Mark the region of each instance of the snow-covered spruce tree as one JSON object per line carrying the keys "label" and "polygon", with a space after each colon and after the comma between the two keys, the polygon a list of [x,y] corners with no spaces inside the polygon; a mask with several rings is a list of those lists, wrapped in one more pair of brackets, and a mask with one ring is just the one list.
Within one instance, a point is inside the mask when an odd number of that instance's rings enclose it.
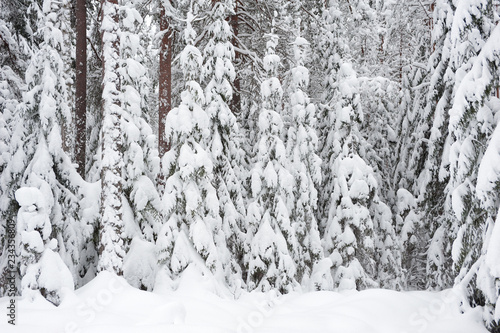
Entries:
{"label": "snow-covered spruce tree", "polygon": [[383,201],[391,204],[395,202],[395,189],[393,188],[392,175],[397,159],[394,153],[397,139],[394,120],[397,116],[396,104],[393,102],[398,100],[399,95],[397,85],[393,82],[387,79],[380,77],[371,78],[367,77],[359,78],[360,84],[360,96],[365,118],[360,130],[366,144],[361,147],[361,154],[369,165],[373,167],[379,186],[379,191]]}
{"label": "snow-covered spruce tree", "polygon": [[428,128],[428,120],[423,116],[427,102],[429,82],[429,73],[426,67],[429,55],[432,51],[430,38],[431,34],[431,23],[425,7],[421,6],[412,6],[403,1],[396,1],[384,3],[384,13],[387,26],[384,39],[384,53],[388,68],[392,68],[390,79],[400,81],[400,89],[396,104],[396,112],[392,121],[396,134],[397,140],[392,152],[394,156],[392,169],[388,171],[391,175],[388,181],[390,186],[396,194],[392,201],[388,201],[395,214],[396,231],[402,243],[402,267],[405,273],[405,284],[407,289],[424,289],[426,285],[426,260],[425,255],[431,235],[425,227],[424,220],[418,216],[422,210],[416,200],[419,190],[418,176],[422,171],[425,159],[424,152],[427,146],[424,135]]}
{"label": "snow-covered spruce tree", "polygon": [[[486,53],[482,49],[494,26],[492,19],[492,2],[478,0],[458,4],[450,33],[451,45],[450,62],[457,66],[457,76],[455,81],[453,106],[450,110],[449,137],[450,144],[449,159],[450,179],[447,188],[448,195],[451,199],[447,200],[447,208],[451,216],[455,215],[453,221],[455,229],[459,228],[457,240],[454,244],[454,253],[460,255],[453,258],[456,271],[468,271],[473,263],[478,259],[481,249],[479,240],[487,218],[475,193],[479,166],[495,124],[494,116],[495,110],[490,109],[489,103],[485,104],[488,100],[489,93],[486,89],[492,90],[496,80],[494,66],[489,66],[488,62],[496,63],[495,55]],[[495,211],[493,216],[488,217],[493,219],[497,216]]]}
{"label": "snow-covered spruce tree", "polygon": [[123,141],[121,124],[123,111],[120,81],[120,26],[119,22],[120,12],[117,0],[102,0],[102,14],[101,21],[102,43],[103,86],[102,99],[103,116],[101,133],[102,137],[101,160],[101,195],[98,251],[99,255],[97,270],[101,271],[105,270],[121,275],[123,271],[123,259],[125,255],[123,211],[123,205],[122,201],[124,180],[122,172],[123,164]]}
{"label": "snow-covered spruce tree", "polygon": [[[6,77],[11,75],[13,79],[19,83],[20,79],[12,70],[4,70],[2,67],[0,74],[0,107],[3,111],[0,115],[0,174],[2,173],[11,157],[9,151],[8,147],[11,134],[11,130],[9,125],[10,121],[10,118],[14,112],[18,102],[15,89],[20,87],[15,87],[12,92],[9,88],[9,84],[10,78]],[[0,248],[2,248],[1,243]]]}
{"label": "snow-covered spruce tree", "polygon": [[[469,66],[460,68],[465,75],[456,81],[455,98],[450,113],[450,138],[453,143],[450,150],[450,181],[448,187],[452,209],[459,227],[457,237],[453,244],[453,255],[454,267],[458,274],[455,283],[463,286],[471,305],[485,305],[485,322],[494,331],[499,329],[499,316],[494,314],[498,298],[498,289],[495,284],[499,277],[497,270],[492,264],[493,255],[488,252],[496,253],[496,246],[492,242],[498,241],[495,231],[499,207],[498,189],[500,188],[498,138],[498,121],[500,100],[490,93],[499,85],[500,51],[500,28],[494,27],[490,8],[484,3],[476,2],[460,11],[464,18],[457,17],[456,23],[459,27],[451,29],[460,31],[464,37],[458,44],[469,44],[472,40],[480,49],[478,55],[471,60]],[[479,268],[477,279],[472,278]],[[456,47],[462,50],[471,48]],[[476,25],[477,21],[483,24]]]}
{"label": "snow-covered spruce tree", "polygon": [[[8,185],[12,189],[2,193],[2,210],[8,220],[12,222],[12,210],[15,205],[13,191],[20,187],[34,187],[41,191],[44,200],[43,209],[48,225],[51,235],[55,240],[53,250],[58,253],[73,275],[71,283],[81,284],[81,279],[86,273],[86,268],[82,264],[82,259],[85,254],[84,245],[91,236],[92,232],[83,215],[82,197],[86,189],[86,185],[78,175],[69,158],[63,150],[61,127],[71,119],[67,95],[67,86],[64,73],[66,67],[60,55],[65,53],[61,26],[68,23],[62,22],[59,13],[67,3],[44,0],[38,30],[42,34],[40,48],[34,54],[26,73],[27,92],[23,95],[23,103],[19,104],[14,114],[12,125],[12,136],[9,147],[11,158],[2,173],[2,186]],[[28,224],[24,230],[31,228]],[[21,267],[27,263],[20,262]],[[42,239],[47,239],[44,235]]]}
{"label": "snow-covered spruce tree", "polygon": [[25,297],[34,299],[38,292],[49,301],[55,305],[59,305],[66,291],[74,290],[73,276],[56,251],[57,241],[51,237],[52,231],[49,214],[49,207],[46,202],[44,191],[34,187],[22,187],[16,191],[16,199],[20,206],[17,221],[18,242],[17,246],[20,250],[21,293]]}
{"label": "snow-covered spruce tree", "polygon": [[393,214],[388,205],[378,197],[380,192],[376,187],[376,193],[370,205],[370,211],[374,226],[375,236],[375,257],[377,273],[375,278],[381,287],[393,290],[401,290],[406,288],[404,273],[402,267],[402,251],[401,242],[395,230]]}
{"label": "snow-covered spruce tree", "polygon": [[153,21],[157,16],[159,1],[142,1],[137,3],[135,9],[138,11],[142,18],[142,23],[137,25],[136,32],[140,37],[140,40],[142,48],[141,56],[140,57],[141,63],[145,69],[145,76],[148,80],[143,82],[147,84],[147,88],[143,92],[149,94],[143,97],[143,101],[147,102],[147,107],[143,111],[145,117],[152,128],[157,128],[158,120],[158,94],[155,88],[159,83],[159,64],[157,58],[159,51],[155,38],[157,31],[150,28],[152,27],[145,22]]}
{"label": "snow-covered spruce tree", "polygon": [[333,264],[332,271],[334,282],[334,288],[341,290],[348,289],[362,289],[377,284],[373,279],[376,273],[374,259],[375,243],[374,226],[370,214],[369,207],[374,197],[377,185],[371,169],[359,155],[359,146],[361,138],[358,130],[358,126],[362,119],[356,74],[349,63],[342,63],[337,73],[334,86],[336,90],[331,106],[331,113],[328,118],[332,121],[330,140],[331,154],[325,162],[324,172],[332,174],[328,218],[326,219],[323,240],[325,255],[331,259]]}
{"label": "snow-covered spruce tree", "polygon": [[[346,274],[346,267],[341,267],[342,263],[348,266],[352,260],[354,266],[368,269],[369,275],[362,269],[357,271],[357,276],[351,276],[343,282],[342,288],[366,287],[373,284],[377,269],[384,276],[383,281],[389,281],[400,274],[397,250],[391,217],[387,213],[387,206],[378,198],[376,181],[372,170],[363,159],[362,138],[358,129],[362,119],[358,80],[352,67],[345,59],[349,58],[349,48],[346,41],[348,37],[343,33],[341,12],[336,1],[331,1],[322,18],[323,30],[318,45],[321,55],[323,70],[326,74],[320,108],[321,121],[320,126],[321,157],[323,161],[323,182],[319,197],[318,216],[326,256],[332,259],[335,288],[339,288],[342,277]],[[348,211],[354,207],[364,207],[358,210],[364,217],[356,216],[354,223],[360,229],[353,232],[350,219],[342,210]],[[391,258],[385,261],[385,265],[375,266],[375,248],[378,258]],[[367,185],[362,187],[355,185],[356,189],[350,193],[346,185],[351,186],[355,183]],[[380,230],[380,235],[374,233],[374,222]],[[387,272],[397,273],[390,277]],[[366,244],[359,243],[366,239]]]}
{"label": "snow-covered spruce tree", "polygon": [[[281,6],[284,0],[267,2],[264,7],[262,3],[250,1],[234,1],[234,7],[235,15],[231,15],[230,24],[233,31],[232,43],[235,51],[235,57],[232,62],[235,69],[235,80],[233,84],[233,94],[240,97],[230,101],[237,119],[242,135],[241,147],[245,150],[248,157],[252,155],[251,151],[258,139],[258,117],[261,108],[260,93],[260,85],[265,76],[265,72],[262,65],[262,59],[266,50],[266,40],[261,36],[270,31],[272,23],[279,15]],[[243,159],[246,170],[250,168],[248,159]],[[248,193],[247,182],[244,182],[244,190]],[[237,111],[234,106],[238,103],[241,109]],[[244,199],[248,196],[245,192]]]}
{"label": "snow-covered spruce tree", "polygon": [[[484,296],[484,310],[483,317],[487,326],[491,332],[498,332],[500,325],[500,317],[497,312],[500,307],[500,294],[498,286],[500,278],[499,264],[498,259],[498,244],[500,244],[500,215],[498,193],[500,189],[500,171],[498,167],[500,164],[500,125],[497,120],[496,127],[482,161],[479,171],[477,189],[477,194],[483,202],[483,206],[488,215],[482,244],[482,255],[478,261],[478,265],[472,266],[471,271],[477,266],[477,287]],[[500,30],[497,25],[494,34],[497,34],[495,45],[499,46]],[[474,303],[477,303],[477,292],[473,292],[468,295]],[[470,283],[465,278],[460,283],[465,284]],[[496,220],[493,216],[496,209],[497,215]],[[499,102],[497,98],[496,104],[498,111]]]}
{"label": "snow-covered spruce tree", "polygon": [[231,43],[232,33],[226,17],[233,12],[233,0],[225,0],[219,2],[215,2],[208,18],[209,22],[207,33],[208,41],[204,49],[204,62],[202,70],[202,76],[205,83],[206,111],[210,120],[210,135],[205,139],[207,152],[209,151],[213,165],[213,183],[219,199],[219,214],[222,220],[221,230],[216,232],[226,239],[214,240],[220,244],[226,243],[230,257],[221,259],[227,264],[225,271],[226,278],[242,278],[241,266],[246,266],[242,263],[244,238],[242,233],[244,217],[246,213],[242,196],[243,163],[240,132],[236,118],[230,109],[228,104],[233,95],[232,84],[235,77],[235,72],[232,62],[234,58],[234,48]]}
{"label": "snow-covered spruce tree", "polygon": [[418,207],[417,201],[413,194],[404,188],[399,188],[396,193],[396,202],[394,210],[395,220],[395,229],[401,248],[401,266],[403,273],[403,284],[407,290],[421,290],[425,288],[426,261],[425,250],[427,246],[429,238],[425,231]]}
{"label": "snow-covered spruce tree", "polygon": [[403,70],[403,77],[399,96],[396,107],[397,111],[395,128],[396,132],[397,140],[394,153],[396,161],[392,173],[391,186],[395,189],[403,188],[411,192],[416,192],[418,189],[417,179],[423,167],[422,157],[425,146],[423,127],[422,120],[426,104],[426,96],[428,95],[429,75],[423,63],[425,56],[419,60],[423,62],[407,66]]}
{"label": "snow-covered spruce tree", "polygon": [[398,93],[395,84],[389,80],[380,77],[372,78],[360,78],[360,95],[362,108],[365,112],[366,118],[361,125],[362,145],[360,145],[359,154],[367,163],[374,168],[372,172],[377,181],[377,190],[370,204],[370,211],[374,224],[377,271],[377,279],[381,287],[400,290],[403,286],[401,263],[401,246],[400,241],[396,234],[393,216],[390,206],[394,206],[396,199],[396,191],[392,185],[392,173],[396,164],[397,158],[394,154],[397,139],[394,129],[393,119],[397,117],[393,101],[397,100]]}
{"label": "snow-covered spruce tree", "polygon": [[[295,182],[293,189],[293,196],[295,200],[290,215],[290,220],[296,234],[299,245],[298,252],[295,256],[297,271],[297,282],[313,283],[317,281],[310,281],[311,274],[315,265],[323,258],[323,254],[318,227],[314,211],[317,207],[317,187],[321,182],[321,161],[316,153],[318,140],[316,132],[316,108],[307,95],[307,90],[309,83],[309,70],[304,66],[309,44],[304,38],[298,36],[293,43],[293,50],[295,61],[295,67],[291,69],[291,83],[290,108],[291,122],[288,132],[287,152],[291,163],[289,168]],[[321,285],[310,286],[317,289],[324,289]]]}
{"label": "snow-covered spruce tree", "polygon": [[391,188],[396,192],[392,206],[395,217],[395,227],[401,243],[401,252],[402,268],[405,274],[405,285],[407,289],[413,290],[424,289],[426,285],[426,251],[430,237],[422,219],[420,215],[422,211],[414,195],[417,191],[417,177],[423,166],[421,160],[423,132],[416,132],[422,127],[418,126],[425,107],[426,85],[426,71],[417,64],[416,66],[407,66],[403,72],[403,82],[398,103],[397,128],[397,141],[395,149],[395,163],[390,171],[392,174],[389,180]]}
{"label": "snow-covered spruce tree", "polygon": [[261,83],[261,91],[263,106],[259,116],[259,140],[255,148],[255,162],[250,173],[251,189],[251,197],[247,212],[247,241],[249,245],[246,261],[249,265],[248,270],[247,284],[249,290],[258,289],[263,291],[275,289],[283,293],[290,291],[298,285],[295,278],[297,270],[294,258],[299,252],[299,243],[294,229],[291,224],[289,208],[293,193],[294,179],[288,169],[290,161],[288,160],[284,144],[280,137],[283,126],[280,114],[276,111],[281,109],[282,92],[280,81],[276,77],[280,59],[275,52],[278,41],[278,35],[270,34],[267,44],[267,53],[264,59],[264,66],[267,72],[268,78]]}
{"label": "snow-covered spruce tree", "polygon": [[[453,278],[452,269],[452,243],[459,230],[459,224],[462,214],[455,216],[453,212],[453,193],[465,177],[456,172],[455,159],[457,148],[466,137],[459,137],[461,133],[453,133],[457,127],[450,123],[451,107],[456,98],[457,89],[463,76],[470,68],[492,26],[486,15],[492,15],[491,2],[478,0],[457,3],[449,1],[438,2],[435,13],[437,17],[433,37],[437,47],[430,60],[431,72],[430,90],[426,109],[426,116],[433,120],[427,136],[429,140],[424,170],[419,177],[421,184],[420,199],[426,211],[426,224],[432,235],[427,261],[428,286],[432,288],[442,288],[450,285]],[[469,180],[474,181],[475,175],[471,173]],[[461,124],[458,128],[468,124]]]}
{"label": "snow-covered spruce tree", "polygon": [[323,11],[323,15],[321,20],[322,26],[321,32],[318,37],[318,59],[321,63],[321,67],[324,74],[324,79],[322,83],[323,94],[321,96],[321,102],[319,106],[319,121],[318,126],[319,138],[320,156],[322,160],[322,191],[319,191],[317,217],[321,234],[323,235],[327,222],[333,188],[333,174],[327,171],[329,163],[333,163],[330,159],[336,157],[333,155],[334,132],[330,129],[335,120],[330,118],[333,114],[332,107],[332,101],[335,96],[336,86],[336,79],[341,63],[341,59],[346,57],[348,53],[348,47],[345,41],[344,32],[341,26],[340,18],[341,14],[336,1],[330,1],[328,5]]}
{"label": "snow-covered spruce tree", "polygon": [[223,278],[223,266],[227,265],[229,260],[219,212],[219,201],[216,190],[212,184],[213,178],[213,164],[204,142],[209,134],[209,117],[202,107],[204,100],[204,94],[199,82],[203,56],[194,44],[196,34],[191,24],[194,18],[192,9],[187,14],[184,35],[186,45],[179,58],[185,81],[185,89],[181,95],[182,103],[169,112],[165,124],[171,148],[163,157],[162,164],[166,178],[165,190],[163,201],[167,221],[161,229],[158,240],[159,260],[176,277],[180,275],[188,265],[201,263],[219,278]]}
{"label": "snow-covered spruce tree", "polygon": [[420,122],[420,118],[424,111],[426,102],[428,77],[427,72],[420,64],[404,67],[400,96],[397,103],[396,127],[397,139],[394,155],[395,160],[389,181],[392,189],[396,192],[392,207],[395,214],[395,227],[402,243],[402,266],[406,273],[406,284],[408,289],[424,289],[426,282],[426,264],[425,253],[430,236],[424,226],[423,220],[419,216],[419,206],[414,194],[418,191],[417,175],[422,171],[422,151],[424,147],[422,127]]}
{"label": "snow-covered spruce tree", "polygon": [[[155,137],[152,129],[148,122],[146,113],[149,81],[146,70],[142,63],[145,53],[138,27],[142,22],[142,18],[135,7],[139,3],[131,1],[123,1],[120,10],[120,25],[121,29],[120,38],[120,74],[123,111],[121,121],[121,126],[123,134],[123,160],[124,164],[123,175],[123,206],[124,235],[127,255],[124,264],[124,277],[134,286],[149,290],[153,287],[157,261],[154,244],[158,235],[162,216],[161,200],[155,186],[155,182],[159,169],[159,160]],[[142,257],[140,261],[136,260],[138,256]]]}
{"label": "snow-covered spruce tree", "polygon": [[436,2],[433,19],[434,27],[432,34],[432,41],[434,50],[428,61],[428,68],[430,72],[430,83],[424,111],[419,117],[420,122],[416,129],[419,140],[413,147],[413,153],[420,169],[415,182],[416,188],[412,191],[417,199],[421,210],[426,212],[423,216],[423,225],[430,239],[427,245],[426,282],[427,287],[434,289],[440,289],[451,285],[453,279],[451,253],[452,238],[456,231],[452,229],[450,218],[445,212],[445,188],[449,178],[449,174],[446,166],[448,141],[447,142],[450,103],[453,93],[453,85],[455,74],[450,66],[449,49],[450,45],[449,34],[454,13],[454,7],[450,1],[442,0]]}
{"label": "snow-covered spruce tree", "polygon": [[0,221],[0,255],[0,286],[0,296],[3,296],[5,291],[3,286],[7,286],[5,271],[8,263],[6,250],[7,244],[7,224],[15,223],[18,206],[14,200],[14,192],[19,186],[19,175],[17,172],[14,180],[11,174],[12,164],[12,155],[13,151],[10,150],[10,143],[13,138],[13,127],[22,123],[16,121],[19,115],[16,111],[19,104],[22,100],[22,93],[25,87],[24,81],[21,74],[26,71],[27,64],[25,60],[26,56],[27,43],[23,37],[19,35],[17,37],[11,32],[12,26],[1,18],[6,12],[6,7],[1,7],[0,22],[0,138]]}
{"label": "snow-covered spruce tree", "polygon": [[[22,101],[22,93],[24,86],[24,82],[21,76],[26,70],[27,65],[25,60],[26,56],[20,46],[26,46],[26,43],[22,37],[17,38],[11,33],[12,26],[5,21],[0,17],[0,110],[2,111],[0,115],[0,174],[1,174],[11,158],[9,151],[9,144],[17,105]],[[9,191],[8,186],[0,186],[0,193]],[[2,210],[4,213],[6,209],[4,206]],[[4,248],[0,242],[0,249]],[[5,227],[2,223],[1,228]]]}

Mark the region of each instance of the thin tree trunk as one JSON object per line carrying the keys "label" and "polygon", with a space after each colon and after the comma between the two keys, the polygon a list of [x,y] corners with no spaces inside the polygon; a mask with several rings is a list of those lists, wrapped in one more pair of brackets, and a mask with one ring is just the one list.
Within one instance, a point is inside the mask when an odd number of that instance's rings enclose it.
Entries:
{"label": "thin tree trunk", "polygon": [[76,63],[75,92],[75,128],[76,132],[75,153],[75,159],[78,165],[78,172],[82,178],[85,178],[86,151],[86,85],[87,77],[86,62],[87,58],[86,31],[86,11],[85,0],[76,0]]}
{"label": "thin tree trunk", "polygon": [[380,41],[379,54],[379,58],[380,64],[383,64],[384,60],[384,35],[380,35]]}
{"label": "thin tree trunk", "polygon": [[161,42],[159,70],[159,122],[158,120],[159,127],[158,131],[159,141],[159,154],[161,158],[170,148],[169,140],[165,135],[165,123],[168,112],[172,109],[172,104],[171,98],[172,92],[172,69],[171,65],[172,59],[172,36],[168,17],[166,16],[165,9],[161,0],[160,2],[161,8],[160,29],[164,34]]}
{"label": "thin tree trunk", "polygon": [[[236,75],[235,79],[233,83],[234,86],[232,99],[231,104],[231,111],[236,114],[241,111],[241,102],[240,89],[241,91],[240,77],[236,69]],[[230,22],[232,27],[233,32],[233,36],[232,43],[235,47],[238,43],[238,32],[239,24],[238,11],[238,7],[239,3],[236,0],[235,9],[235,14],[231,16]],[[234,63],[235,67],[239,65],[241,60],[241,56],[239,52],[235,52],[235,58]]]}
{"label": "thin tree trunk", "polygon": [[101,27],[102,33],[103,91],[102,99],[103,111],[101,177],[101,222],[99,228],[99,250],[98,271],[108,270],[121,276],[124,254],[124,243],[122,234],[123,228],[122,200],[123,190],[122,186],[123,182],[122,172],[123,162],[123,154],[122,150],[123,144],[121,124],[121,107],[120,94],[121,86],[119,70],[120,61],[119,38],[119,12],[117,0],[102,0],[102,23]]}
{"label": "thin tree trunk", "polygon": [[436,51],[435,50],[435,44],[432,40],[432,34],[434,26],[434,22],[433,19],[434,15],[433,15],[435,7],[435,2],[432,2],[430,5],[430,14],[432,15],[429,19],[429,24],[430,38],[432,45],[432,52]]}
{"label": "thin tree trunk", "polygon": [[402,61],[403,53],[403,34],[404,33],[400,32],[400,36],[399,55],[399,80],[400,84],[402,84],[403,70],[403,59]]}

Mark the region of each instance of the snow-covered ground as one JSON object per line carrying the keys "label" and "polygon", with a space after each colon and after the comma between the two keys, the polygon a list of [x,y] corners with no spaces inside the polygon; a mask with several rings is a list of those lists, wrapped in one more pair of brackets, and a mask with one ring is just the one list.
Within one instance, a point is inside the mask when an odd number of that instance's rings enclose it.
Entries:
{"label": "snow-covered ground", "polygon": [[[21,299],[17,303],[17,326],[7,325],[4,314],[0,324],[0,332],[56,333],[61,332],[121,333],[136,332],[257,333],[292,333],[299,332],[312,333],[317,332],[354,333],[414,333],[418,332],[483,333],[487,332],[481,323],[481,312],[473,310],[461,315],[457,298],[452,289],[437,293],[425,292],[398,292],[376,289],[363,291],[294,293],[278,297],[273,293],[241,293],[236,297],[209,278],[203,278],[187,271],[173,292],[171,283],[158,283],[155,292],[141,291],[126,284],[125,280],[109,273],[102,273],[88,284],[75,292],[68,292],[60,306],[55,307],[40,296],[34,300]],[[5,311],[9,300],[1,297],[0,306]]]}

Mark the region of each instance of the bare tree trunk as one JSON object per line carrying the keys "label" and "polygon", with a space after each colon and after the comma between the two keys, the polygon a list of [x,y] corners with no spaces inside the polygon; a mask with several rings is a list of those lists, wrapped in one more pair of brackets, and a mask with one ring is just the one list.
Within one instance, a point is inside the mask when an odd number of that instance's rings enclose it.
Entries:
{"label": "bare tree trunk", "polygon": [[381,34],[380,37],[379,55],[379,60],[380,64],[383,64],[384,60],[384,35]]}
{"label": "bare tree trunk", "polygon": [[86,88],[87,74],[86,63],[87,59],[86,30],[86,11],[85,0],[76,0],[76,63],[75,92],[75,129],[76,133],[75,148],[75,158],[78,165],[78,172],[82,178],[85,178],[86,151]]}
{"label": "bare tree trunk", "polygon": [[172,36],[168,17],[166,16],[165,9],[161,0],[160,2],[161,10],[160,25],[160,29],[164,34],[161,43],[160,53],[159,74],[159,127],[158,131],[159,141],[159,154],[161,158],[170,148],[169,140],[165,135],[165,123],[168,112],[172,109],[172,104],[171,98],[172,92],[172,69],[171,65],[172,59]]}
{"label": "bare tree trunk", "polygon": [[123,190],[122,186],[123,182],[122,171],[123,163],[121,117],[122,113],[120,97],[121,84],[119,70],[120,61],[119,38],[119,9],[117,0],[102,0],[102,23],[101,27],[102,35],[103,91],[102,99],[103,109],[101,176],[101,222],[99,228],[99,250],[98,271],[108,270],[121,276],[124,255],[123,224],[122,202]]}
{"label": "bare tree trunk", "polygon": [[[235,79],[233,83],[234,86],[232,99],[230,107],[231,107],[231,111],[235,114],[241,112],[241,100],[240,89],[241,91],[240,76],[236,69],[236,75]],[[233,36],[232,43],[235,47],[238,43],[238,30],[239,26],[238,9],[239,2],[236,0],[235,7],[235,14],[231,16],[230,22],[233,32]],[[235,56],[234,63],[235,67],[239,65],[241,61],[241,57],[240,53],[236,51]]]}
{"label": "bare tree trunk", "polygon": [[399,49],[399,83],[402,84],[403,70],[403,59],[402,61],[403,55],[403,34],[404,33],[400,32],[400,37],[399,44],[400,42]]}
{"label": "bare tree trunk", "polygon": [[434,26],[433,15],[435,7],[435,2],[432,2],[430,5],[430,13],[431,17],[429,19],[429,24],[430,38],[432,45],[432,52],[436,51],[435,50],[435,44],[432,40],[432,33]]}

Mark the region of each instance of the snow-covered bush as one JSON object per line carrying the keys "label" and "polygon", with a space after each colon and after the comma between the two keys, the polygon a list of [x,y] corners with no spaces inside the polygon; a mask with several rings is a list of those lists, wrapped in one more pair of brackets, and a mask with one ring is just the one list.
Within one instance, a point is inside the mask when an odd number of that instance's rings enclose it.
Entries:
{"label": "snow-covered bush", "polygon": [[64,291],[70,291],[74,289],[74,281],[71,273],[57,252],[53,252],[57,249],[57,240],[51,238],[52,228],[49,217],[49,212],[45,194],[37,188],[31,187],[23,187],[16,191],[16,199],[20,206],[17,221],[17,229],[19,237],[18,241],[20,250],[20,272],[22,277],[21,284],[21,294],[26,297],[35,297],[32,291],[37,291],[49,301],[56,305],[60,304],[64,296]]}

